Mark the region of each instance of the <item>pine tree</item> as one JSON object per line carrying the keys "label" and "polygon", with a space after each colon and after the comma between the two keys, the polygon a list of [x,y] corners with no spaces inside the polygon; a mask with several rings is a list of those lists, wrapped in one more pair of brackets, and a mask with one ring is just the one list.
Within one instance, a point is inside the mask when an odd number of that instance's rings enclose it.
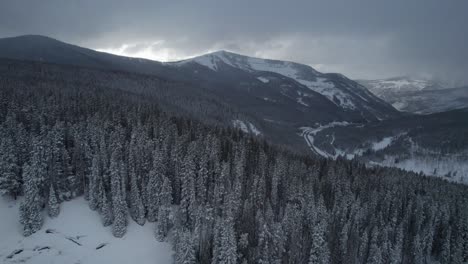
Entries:
{"label": "pine tree", "polygon": [[126,227],[127,223],[126,214],[127,209],[125,201],[122,194],[122,182],[121,175],[122,171],[121,162],[120,149],[116,148],[113,152],[111,157],[110,166],[111,187],[112,195],[112,202],[113,214],[114,218],[113,221],[112,232],[115,237],[122,237],[126,232]]}
{"label": "pine tree", "polygon": [[391,247],[390,257],[389,258],[392,264],[396,264],[401,263],[402,254],[403,244],[403,231],[402,227],[398,227],[396,231],[396,236],[394,244]]}
{"label": "pine tree", "polygon": [[0,140],[0,195],[4,194],[8,194],[13,196],[16,198],[20,191],[20,184],[19,180],[17,176],[18,171],[17,162],[17,158],[12,140],[8,137],[2,137]]}
{"label": "pine tree", "polygon": [[153,167],[148,176],[148,182],[145,190],[146,194],[147,215],[148,221],[152,222],[156,221],[158,216],[160,203],[159,198],[159,194],[162,183],[162,177],[164,174],[164,168],[162,154],[158,149],[153,152]]}
{"label": "pine tree", "polygon": [[90,180],[89,185],[89,206],[91,210],[95,210],[99,208],[100,206],[100,201],[101,197],[99,191],[100,193],[100,180],[101,182],[100,176],[101,178],[100,168],[99,164],[100,164],[99,160],[98,155],[94,155],[93,158],[92,163]]}
{"label": "pine tree", "polygon": [[325,235],[325,227],[323,221],[319,221],[314,227],[312,234],[312,238],[311,247],[310,251],[309,264],[321,264],[330,263],[330,255]]}
{"label": "pine tree", "polygon": [[257,263],[262,264],[268,264],[273,263],[272,255],[273,251],[271,247],[271,243],[270,238],[271,234],[269,233],[268,226],[264,223],[261,228],[261,230],[258,239],[258,248],[257,252],[258,256]]}
{"label": "pine tree", "polygon": [[372,264],[378,264],[383,263],[382,260],[382,253],[380,248],[378,244],[378,232],[377,227],[374,227],[371,238],[369,249],[369,254],[368,258],[367,263]]}
{"label": "pine tree", "polygon": [[53,185],[51,185],[49,189],[49,195],[47,207],[48,209],[48,213],[50,217],[56,217],[59,215],[60,211],[60,206],[57,200],[55,189]]}
{"label": "pine tree", "polygon": [[139,224],[139,225],[143,225],[145,222],[145,210],[141,197],[137,182],[137,178],[136,174],[134,170],[132,170],[130,174],[131,187],[130,194],[130,214],[133,220]]}
{"label": "pine tree", "polygon": [[196,211],[195,200],[195,166],[192,154],[191,156],[189,153],[184,160],[181,170],[181,178],[182,184],[181,195],[181,199],[179,208],[180,212],[181,222],[183,226],[188,228],[192,226],[194,223]]}
{"label": "pine tree", "polygon": [[424,263],[423,251],[421,243],[421,240],[418,233],[416,235],[413,240],[412,251],[412,263],[417,264]]}
{"label": "pine tree", "polygon": [[28,236],[34,233],[39,230],[42,226],[43,222],[43,218],[41,210],[41,199],[39,196],[39,190],[35,173],[35,168],[31,165],[26,164],[23,170],[23,178],[24,182],[23,187],[24,198],[22,201],[20,208],[20,221],[23,226],[23,235]]}
{"label": "pine tree", "polygon": [[44,160],[44,149],[42,144],[43,142],[38,138],[33,139],[33,149],[31,155],[30,163],[25,165],[23,169],[23,188],[24,198],[20,207],[20,222],[24,225],[23,235],[28,236],[37,231],[42,227],[43,221],[42,211],[41,211],[43,203],[43,197],[41,197],[40,188],[43,184],[46,172],[46,166]]}
{"label": "pine tree", "polygon": [[443,263],[450,263],[451,249],[451,234],[452,232],[450,227],[448,227],[445,231],[442,240],[442,244],[441,261]]}
{"label": "pine tree", "polygon": [[170,183],[168,178],[164,176],[162,187],[160,193],[159,199],[161,203],[158,214],[158,221],[156,224],[156,228],[155,233],[156,237],[159,241],[163,241],[167,235],[169,230],[170,224],[169,216],[170,216],[172,200],[172,191]]}
{"label": "pine tree", "polygon": [[106,193],[107,192],[103,191],[101,193],[101,201],[102,201],[100,210],[102,219],[103,226],[108,226],[112,224],[114,219],[113,214],[112,208]]}
{"label": "pine tree", "polygon": [[125,203],[122,199],[120,195],[116,195],[116,196],[113,200],[114,215],[114,219],[112,228],[112,232],[115,237],[123,237],[124,234],[125,236],[126,230],[127,221],[126,216],[126,210]]}
{"label": "pine tree", "polygon": [[175,247],[176,248],[175,253],[175,262],[178,264],[195,264],[196,262],[196,254],[193,243],[193,239],[192,235],[189,230],[184,229],[183,230],[179,230],[177,236],[177,241]]}
{"label": "pine tree", "polygon": [[218,227],[219,229],[219,233],[216,237],[217,241],[215,242],[218,247],[214,253],[213,258],[212,264],[233,264],[237,263],[237,244],[235,232],[233,224],[233,220],[228,218],[229,219],[220,219],[221,223]]}

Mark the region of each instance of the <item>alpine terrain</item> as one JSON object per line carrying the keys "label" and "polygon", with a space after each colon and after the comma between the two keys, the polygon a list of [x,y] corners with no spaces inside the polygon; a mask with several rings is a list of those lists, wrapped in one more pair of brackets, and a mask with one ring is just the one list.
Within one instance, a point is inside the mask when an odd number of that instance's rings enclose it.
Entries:
{"label": "alpine terrain", "polygon": [[[113,55],[69,44],[45,36],[28,35],[0,39],[0,150],[0,263],[131,263],[277,263],[350,263],[464,263],[468,261],[468,137],[468,107],[464,105],[463,92],[454,92],[450,107],[429,103],[433,108],[400,112],[386,95],[370,92],[365,86],[338,73],[322,73],[307,65],[292,62],[250,57],[223,50],[180,61],[163,62]],[[438,90],[412,89],[403,93],[427,93],[427,99]]]}
{"label": "alpine terrain", "polygon": [[450,83],[426,79],[416,79],[408,77],[399,77],[381,80],[358,80],[358,82],[367,87],[370,91],[383,100],[391,104],[397,109],[401,111],[422,114],[427,114],[452,110],[466,107],[468,104],[468,87],[460,83]]}

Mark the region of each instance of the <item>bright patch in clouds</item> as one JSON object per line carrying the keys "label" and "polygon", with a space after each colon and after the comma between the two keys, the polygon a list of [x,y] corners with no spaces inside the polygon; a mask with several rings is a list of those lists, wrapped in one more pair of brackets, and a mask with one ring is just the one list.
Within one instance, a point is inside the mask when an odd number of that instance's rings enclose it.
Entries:
{"label": "bright patch in clouds", "polygon": [[185,56],[181,56],[175,49],[169,48],[163,46],[164,41],[157,41],[155,42],[147,43],[143,43],[123,44],[119,47],[100,48],[96,48],[97,51],[109,53],[122,56],[141,58],[160,61],[164,62],[169,61],[174,61],[184,59],[187,57]]}

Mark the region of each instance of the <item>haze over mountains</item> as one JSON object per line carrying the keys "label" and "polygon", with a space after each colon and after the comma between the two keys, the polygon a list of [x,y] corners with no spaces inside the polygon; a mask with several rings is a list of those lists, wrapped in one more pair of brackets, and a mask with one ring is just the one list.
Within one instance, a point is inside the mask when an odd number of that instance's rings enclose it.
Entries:
{"label": "haze over mountains", "polygon": [[447,82],[428,79],[419,79],[404,76],[406,77],[399,77],[386,79],[372,80],[359,80],[357,81],[366,87],[375,95],[389,103],[397,109],[401,111],[422,114],[426,114],[446,111],[466,107],[468,104],[468,87],[462,83],[452,82]]}
{"label": "haze over mountains", "polygon": [[[132,79],[150,83],[151,75],[171,83],[173,89],[164,91],[161,101],[169,109],[202,119],[208,122],[237,127],[245,132],[260,136],[276,144],[287,146],[299,152],[311,152],[316,155],[331,158],[341,156],[361,158],[369,163],[396,166],[394,159],[411,161],[418,159],[426,162],[404,168],[441,176],[458,172],[456,180],[462,180],[468,170],[462,165],[465,159],[468,143],[464,141],[464,133],[468,131],[463,118],[468,116],[465,110],[458,113],[425,118],[404,114],[394,109],[417,113],[431,113],[467,107],[464,88],[446,90],[441,83],[403,78],[362,82],[363,86],[341,74],[319,72],[309,66],[292,62],[254,58],[225,51],[220,51],[181,61],[164,63],[155,61],[113,55],[75,46],[46,37],[29,35],[0,40],[0,57],[5,58],[76,66],[102,70],[121,71],[136,74]],[[436,154],[442,152],[460,155],[460,159],[450,166]],[[132,87],[127,85],[121,89],[137,93],[141,84],[136,84]],[[437,143],[448,134],[452,135],[452,142],[445,143],[444,147]],[[444,102],[436,101],[441,93],[450,94]],[[363,156],[370,151],[381,154]],[[437,169],[443,164],[447,169]],[[434,144],[425,144],[432,139]],[[382,147],[373,147],[380,142]],[[438,130],[428,129],[437,126]],[[364,85],[370,88],[370,93]]]}

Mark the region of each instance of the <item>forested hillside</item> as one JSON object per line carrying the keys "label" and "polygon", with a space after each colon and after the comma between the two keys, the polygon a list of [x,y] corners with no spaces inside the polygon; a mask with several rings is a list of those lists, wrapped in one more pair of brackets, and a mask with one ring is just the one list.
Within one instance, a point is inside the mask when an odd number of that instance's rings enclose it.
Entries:
{"label": "forested hillside", "polygon": [[[185,88],[154,77],[151,81],[123,73],[76,69],[76,76],[72,76],[69,69],[38,64],[3,62],[2,67],[13,67],[0,78],[0,189],[3,193],[21,199],[20,218],[25,237],[40,230],[45,217],[60,217],[60,203],[84,195],[91,209],[100,212],[103,226],[111,226],[115,237],[124,237],[129,220],[139,223],[154,222],[154,239],[169,241],[174,247],[176,263],[424,263],[435,260],[441,263],[462,263],[468,260],[468,186],[393,169],[369,168],[355,161],[318,159],[290,151],[224,126],[222,122],[204,122],[204,113],[200,110],[195,117],[190,111],[179,111],[161,91]],[[141,91],[135,83],[148,83]]]}

